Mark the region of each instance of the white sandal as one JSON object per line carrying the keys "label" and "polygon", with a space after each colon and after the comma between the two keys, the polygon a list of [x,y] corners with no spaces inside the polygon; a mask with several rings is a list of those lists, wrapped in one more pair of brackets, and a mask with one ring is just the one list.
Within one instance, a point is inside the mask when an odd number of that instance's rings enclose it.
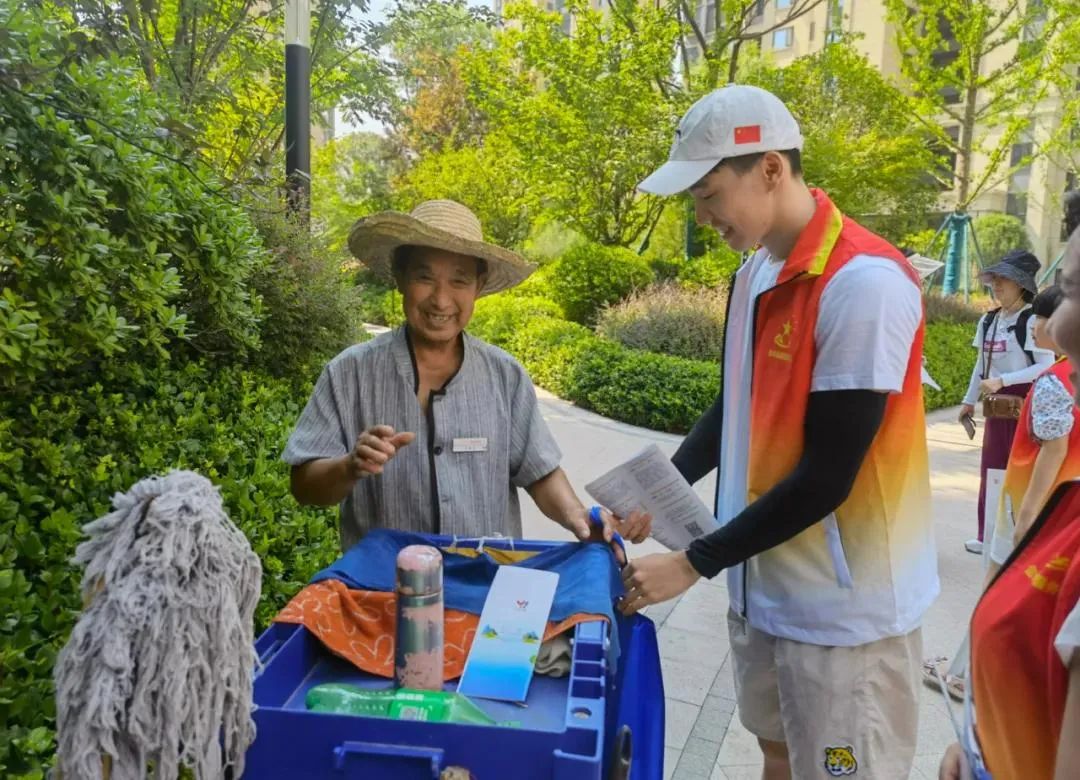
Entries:
{"label": "white sandal", "polygon": [[922,666],[923,683],[929,687],[936,690],[941,690],[941,679],[946,677],[947,673],[949,658],[944,655],[925,659]]}

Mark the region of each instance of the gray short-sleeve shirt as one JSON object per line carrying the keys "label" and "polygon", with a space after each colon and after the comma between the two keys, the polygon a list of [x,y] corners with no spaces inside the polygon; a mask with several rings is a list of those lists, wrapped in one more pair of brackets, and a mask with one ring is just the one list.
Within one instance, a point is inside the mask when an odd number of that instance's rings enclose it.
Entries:
{"label": "gray short-sleeve shirt", "polygon": [[379,476],[360,479],[341,507],[341,541],[343,550],[358,542],[368,530],[379,527],[462,536],[521,535],[521,518],[517,492],[557,469],[562,455],[539,411],[534,388],[524,368],[506,352],[464,333],[464,358],[460,369],[441,391],[433,393],[425,416],[416,397],[417,374],[406,328],[401,328],[339,353],[324,369],[281,457],[292,466],[323,458],[340,457],[352,449],[360,433],[377,424],[391,425],[397,432],[415,432],[417,440],[399,452]]}

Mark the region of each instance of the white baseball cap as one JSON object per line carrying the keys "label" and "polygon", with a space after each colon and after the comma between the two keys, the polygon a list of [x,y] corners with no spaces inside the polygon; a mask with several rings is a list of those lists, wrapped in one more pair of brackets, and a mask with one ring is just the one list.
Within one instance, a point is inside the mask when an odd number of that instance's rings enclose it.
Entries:
{"label": "white baseball cap", "polygon": [[681,119],[669,156],[669,160],[638,185],[638,190],[659,195],[674,195],[686,190],[699,181],[724,159],[769,151],[802,150],[804,141],[798,123],[781,100],[768,91],[753,86],[729,85],[712,92],[697,101]]}

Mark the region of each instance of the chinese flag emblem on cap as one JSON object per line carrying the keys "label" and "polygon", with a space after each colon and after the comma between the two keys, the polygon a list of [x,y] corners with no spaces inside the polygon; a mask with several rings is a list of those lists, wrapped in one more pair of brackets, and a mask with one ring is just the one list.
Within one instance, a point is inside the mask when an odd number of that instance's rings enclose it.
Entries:
{"label": "chinese flag emblem on cap", "polygon": [[761,125],[751,125],[734,128],[734,144],[739,145],[757,143],[761,142]]}

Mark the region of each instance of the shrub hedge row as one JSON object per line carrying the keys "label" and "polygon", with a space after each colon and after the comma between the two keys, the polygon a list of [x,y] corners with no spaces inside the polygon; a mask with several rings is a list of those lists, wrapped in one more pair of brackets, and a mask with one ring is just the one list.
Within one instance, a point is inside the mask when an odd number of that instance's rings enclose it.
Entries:
{"label": "shrub hedge row", "polygon": [[558,318],[551,302],[541,298],[495,298],[480,301],[469,329],[473,334],[505,349],[519,359],[537,384],[578,405],[615,419],[657,430],[684,432],[690,428],[702,410],[716,398],[719,376],[714,364],[629,349],[596,335],[584,326]]}
{"label": "shrub hedge row", "polygon": [[[685,433],[715,398],[719,385],[719,373],[716,362],[692,360],[627,348],[594,334],[586,327],[557,318],[556,306],[543,298],[509,298],[498,296],[480,301],[469,329],[473,334],[507,350],[520,360],[538,385],[578,405],[617,420],[657,430]],[[926,387],[926,409],[931,410],[955,405],[964,394],[971,369],[970,362],[956,358],[970,353],[971,326],[938,321],[927,326],[925,352],[929,372],[942,388],[939,392]]]}

